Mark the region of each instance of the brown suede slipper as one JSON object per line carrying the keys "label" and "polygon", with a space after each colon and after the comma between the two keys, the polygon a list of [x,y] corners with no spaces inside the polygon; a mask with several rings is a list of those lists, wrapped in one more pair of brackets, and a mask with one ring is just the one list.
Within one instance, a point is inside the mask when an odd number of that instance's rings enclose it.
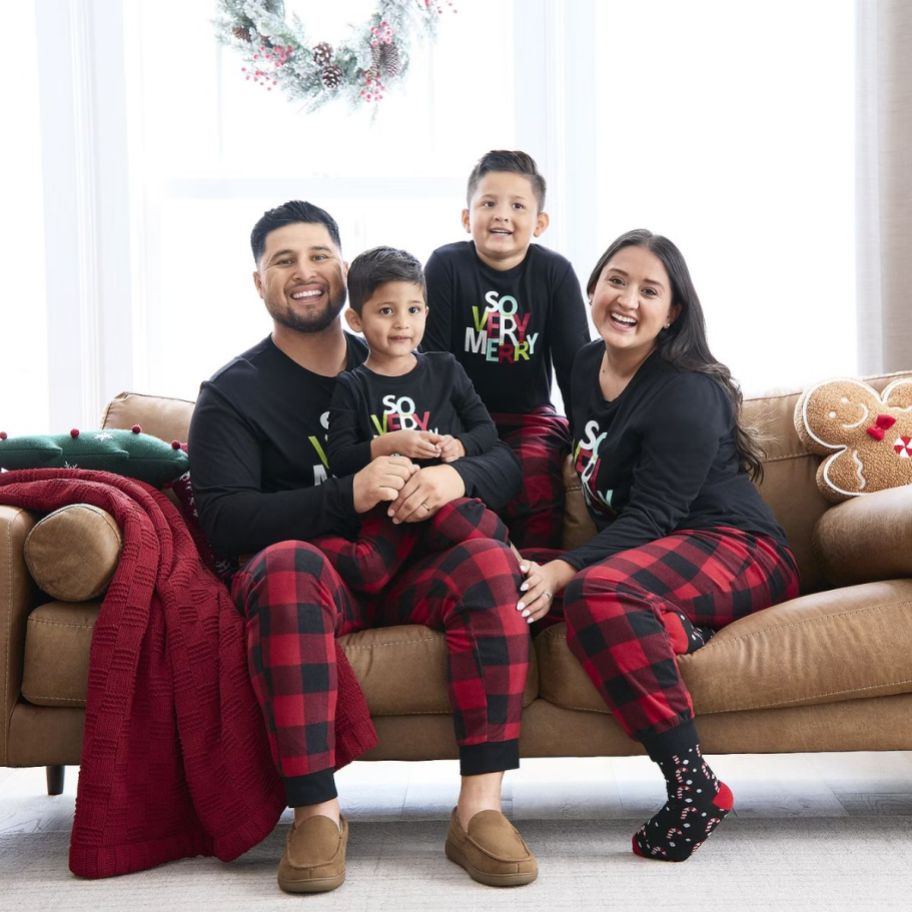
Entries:
{"label": "brown suede slipper", "polygon": [[304,821],[289,832],[284,852],[278,868],[277,877],[280,888],[289,893],[306,893],[330,891],[341,885],[345,878],[345,864],[348,835],[348,822],[342,817],[341,830],[333,820],[325,816],[317,815]]}
{"label": "brown suede slipper", "polygon": [[468,833],[463,829],[454,808],[451,819],[445,847],[447,857],[464,868],[475,881],[492,886],[516,886],[528,884],[537,878],[537,861],[518,832],[501,812],[487,809],[474,815],[469,822]]}

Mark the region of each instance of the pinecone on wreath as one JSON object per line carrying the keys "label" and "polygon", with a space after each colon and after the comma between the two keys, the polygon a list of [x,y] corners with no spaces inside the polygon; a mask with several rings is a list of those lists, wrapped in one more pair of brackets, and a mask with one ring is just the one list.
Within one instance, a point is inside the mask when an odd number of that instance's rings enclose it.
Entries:
{"label": "pinecone on wreath", "polygon": [[372,58],[373,68],[376,69],[385,76],[392,77],[399,75],[401,69],[399,52],[396,44],[382,44],[372,47]]}
{"label": "pinecone on wreath", "polygon": [[232,35],[239,40],[249,42],[252,40],[249,28],[242,26],[237,26],[232,29]]}
{"label": "pinecone on wreath", "polygon": [[333,51],[330,44],[323,42],[314,47],[312,52],[314,63],[318,66],[325,68],[331,63]]}
{"label": "pinecone on wreath", "polygon": [[335,89],[341,84],[343,77],[343,70],[337,65],[333,64],[323,68],[321,75],[322,81],[324,86],[329,89]]}

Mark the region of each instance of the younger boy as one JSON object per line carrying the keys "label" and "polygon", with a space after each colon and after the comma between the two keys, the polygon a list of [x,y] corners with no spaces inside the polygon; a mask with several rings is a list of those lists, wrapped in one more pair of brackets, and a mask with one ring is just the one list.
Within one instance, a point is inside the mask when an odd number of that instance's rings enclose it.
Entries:
{"label": "younger boy", "polygon": [[473,240],[446,245],[435,250],[427,263],[426,274],[430,307],[423,350],[452,352],[467,373],[495,421],[499,435],[517,453],[523,472],[523,492],[501,512],[518,547],[561,547],[563,507],[562,466],[570,445],[567,419],[557,415],[551,401],[552,366],[569,415],[571,366],[576,353],[590,338],[581,288],[571,265],[564,257],[530,241],[545,231],[550,221],[544,209],[545,182],[531,156],[520,151],[492,151],[483,156],[470,175],[462,221]]}
{"label": "younger boy", "polygon": [[370,350],[364,363],[340,375],[331,401],[327,453],[331,471],[339,478],[357,472],[377,456],[399,454],[426,465],[429,461],[451,463],[464,456],[479,455],[497,445],[497,431],[485,407],[460,364],[448,352],[416,353],[423,336],[428,312],[423,271],[420,262],[407,251],[378,246],[356,257],[348,272],[349,309],[344,314],[351,328],[363,334]]}
{"label": "younger boy", "polygon": [[[356,257],[348,270],[349,309],[344,314],[352,329],[363,333],[369,349],[365,362],[338,376],[330,405],[326,453],[331,472],[339,478],[357,473],[378,456],[405,456],[421,466],[452,462],[459,473],[461,457],[480,455],[499,445],[495,425],[462,368],[450,353],[415,353],[423,335],[427,312],[422,264],[407,251],[378,246]],[[320,547],[333,556],[335,566],[354,589],[369,595],[388,585],[404,561],[479,537],[508,541],[506,526],[477,500],[457,498],[437,512],[416,503],[415,520],[394,528],[383,504],[361,518],[359,536],[353,541],[335,537],[320,539]]]}

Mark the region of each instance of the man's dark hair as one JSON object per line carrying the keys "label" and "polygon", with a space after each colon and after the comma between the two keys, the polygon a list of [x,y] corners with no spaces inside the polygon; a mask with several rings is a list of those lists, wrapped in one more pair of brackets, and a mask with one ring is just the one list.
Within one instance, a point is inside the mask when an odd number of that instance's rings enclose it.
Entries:
{"label": "man's dark hair", "polygon": [[341,244],[338,225],[331,215],[321,208],[305,201],[291,200],[273,209],[266,211],[255,225],[251,233],[251,247],[255,262],[258,265],[264,251],[266,236],[272,231],[290,224],[299,223],[316,223],[324,225],[337,248],[341,251]]}
{"label": "man's dark hair", "polygon": [[485,154],[474,167],[469,177],[467,187],[467,205],[471,207],[471,200],[482,177],[489,172],[511,172],[527,177],[530,181],[537,200],[539,213],[544,210],[546,187],[545,180],[538,170],[534,159],[527,153],[520,151],[494,150]]}
{"label": "man's dark hair", "polygon": [[359,254],[350,264],[347,281],[350,307],[360,316],[364,304],[379,286],[388,282],[399,281],[413,283],[420,286],[426,298],[426,286],[422,265],[419,260],[407,251],[386,246],[378,246]]}

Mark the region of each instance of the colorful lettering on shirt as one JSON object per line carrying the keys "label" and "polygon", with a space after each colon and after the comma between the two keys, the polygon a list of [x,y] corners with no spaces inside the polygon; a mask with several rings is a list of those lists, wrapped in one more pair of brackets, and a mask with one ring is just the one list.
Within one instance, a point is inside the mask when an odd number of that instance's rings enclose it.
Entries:
{"label": "colorful lettering on shirt", "polygon": [[580,478],[582,492],[588,505],[594,509],[609,516],[617,515],[612,505],[613,490],[606,488],[599,490],[598,485],[598,478],[601,465],[599,450],[607,435],[605,432],[600,432],[598,421],[592,420],[586,423],[584,430],[584,437],[577,442],[574,451],[575,469]]}
{"label": "colorful lettering on shirt", "polygon": [[535,352],[539,333],[528,333],[532,313],[520,313],[518,300],[512,295],[499,296],[497,292],[492,290],[484,294],[485,306],[482,310],[477,306],[472,306],[472,324],[466,327],[464,351],[479,355],[489,362],[504,363],[515,363],[522,360],[528,361]]}
{"label": "colorful lettering on shirt", "polygon": [[326,433],[328,429],[329,419],[329,411],[322,413],[320,420],[321,425],[324,429],[323,442],[315,435],[309,435],[308,439],[320,459],[320,464],[313,464],[313,470],[314,486],[321,484],[328,478],[328,461],[323,444],[326,439]]}
{"label": "colorful lettering on shirt", "polygon": [[398,397],[393,394],[387,394],[382,399],[383,414],[379,416],[372,414],[370,418],[378,436],[395,431],[404,430],[430,431],[438,434],[437,428],[430,428],[430,411],[418,412],[415,401],[409,396]]}

